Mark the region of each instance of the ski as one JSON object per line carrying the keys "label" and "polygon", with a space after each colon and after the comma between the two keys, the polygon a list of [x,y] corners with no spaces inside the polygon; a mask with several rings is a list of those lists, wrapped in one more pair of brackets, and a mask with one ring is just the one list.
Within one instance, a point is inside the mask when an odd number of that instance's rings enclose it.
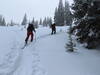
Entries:
{"label": "ski", "polygon": [[27,45],[26,42],[23,47],[20,49],[24,49]]}
{"label": "ski", "polygon": [[25,49],[25,47],[26,47],[32,43],[35,44],[36,40],[32,42],[28,42],[27,44],[25,43],[23,47],[20,49]]}

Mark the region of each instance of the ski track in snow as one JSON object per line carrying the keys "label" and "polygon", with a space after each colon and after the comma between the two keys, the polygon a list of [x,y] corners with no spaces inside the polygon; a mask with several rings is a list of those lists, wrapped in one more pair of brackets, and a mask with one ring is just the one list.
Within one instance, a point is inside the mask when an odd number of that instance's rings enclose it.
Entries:
{"label": "ski track in snow", "polygon": [[[20,30],[20,34],[18,30],[18,29],[11,29],[11,32],[14,33],[13,38],[12,36],[12,41],[9,43],[13,45],[10,46],[9,44],[8,47],[9,45],[11,49],[9,52],[9,54],[8,52],[1,63],[0,61],[0,75],[47,75],[48,71],[45,70],[49,70],[48,69],[43,68],[41,63],[39,62],[41,61],[40,58],[41,55],[39,54],[41,49],[38,50],[37,47],[40,47],[38,43],[40,42],[38,41],[43,41],[44,39],[48,39],[49,37],[52,38],[52,37],[56,38],[53,36],[58,35],[64,33],[65,33],[65,31],[57,32],[57,34],[52,35],[48,34],[48,31],[46,34],[40,35],[40,34],[37,36],[36,37],[35,41],[34,41],[27,46],[23,49],[20,48],[22,47],[24,43],[22,43],[23,38],[20,37],[24,36],[22,34],[24,30],[25,29],[19,29]],[[73,65],[74,60],[73,59],[74,55],[76,56],[75,59],[77,60],[76,57],[77,57],[80,61],[80,58],[78,56],[79,56],[84,59],[85,56],[88,60],[87,56],[88,58],[88,54],[89,54],[90,57],[97,57],[96,56],[98,57],[100,55],[98,52],[98,55],[94,56],[96,55],[93,56],[91,52],[90,54],[90,52],[86,50],[83,51],[79,50],[77,53],[77,49],[74,53],[68,53],[68,52],[66,53],[68,57],[67,57],[68,59],[70,55],[72,56],[71,59],[72,57],[71,61],[73,66],[80,65],[80,63],[78,62],[79,64],[77,64],[76,60],[74,64]],[[94,73],[95,74],[92,74],[93,72],[90,69],[89,71],[90,67],[89,69],[87,65],[86,67],[87,67],[89,72],[88,72],[83,69],[86,69],[83,62],[85,62],[86,63],[92,61],[92,58],[89,60],[91,61],[86,60],[88,61],[81,60],[82,65],[83,63],[82,70],[84,70],[79,72],[77,70],[78,69],[75,69],[73,70],[74,66],[72,69],[70,68],[69,69],[73,71],[74,72],[74,71],[78,72],[78,73],[75,74],[76,75],[78,74],[78,75],[82,74],[80,75],[84,75],[84,73],[88,73],[85,75],[91,75],[89,74],[96,75],[96,74],[99,75],[99,73],[99,69],[96,69],[97,68],[98,68],[97,66],[95,67],[95,64],[87,63],[91,65],[88,65],[92,68],[91,66],[92,64],[97,71],[92,70],[94,71]],[[79,46],[80,44],[77,44],[79,49],[80,49],[82,48]],[[94,61],[98,61],[98,58],[96,58]],[[71,65],[67,65],[67,67],[71,67],[69,66]],[[67,63],[69,64],[70,62],[68,61]],[[80,72],[84,72],[83,74]],[[72,74],[75,75],[72,73],[70,74],[72,75]],[[66,65],[62,66],[64,67]],[[60,72],[63,74],[62,72],[64,71]],[[52,75],[52,73],[49,74]],[[64,63],[65,65],[65,62],[63,62]],[[80,66],[79,68],[81,69]],[[50,42],[52,42],[51,40]],[[89,52],[87,53],[85,52]],[[46,65],[45,63],[44,65]],[[74,65],[75,63],[76,65]],[[98,72],[97,74],[96,72],[97,72]],[[94,52],[93,53],[94,55]],[[54,72],[55,74],[55,71]],[[69,75],[70,73],[68,74]]]}
{"label": "ski track in snow", "polygon": [[[20,45],[18,48],[18,44],[19,44],[16,37],[14,39],[16,40],[12,42],[13,44],[11,50],[11,52],[10,52],[6,55],[4,60],[2,64],[0,64],[0,75],[15,75],[17,74],[15,74],[18,69],[20,69],[20,67],[22,64],[23,63],[24,55],[26,52],[24,51],[28,48],[32,46],[31,45],[28,46],[24,48],[26,49],[21,50],[23,49],[20,49]],[[38,52],[34,50],[32,51],[28,50],[30,51],[27,51],[31,53],[30,56],[33,57],[32,62],[32,74],[29,75],[45,75],[45,70],[43,69],[39,66],[39,61],[40,63]],[[37,40],[50,36],[48,33],[47,35],[45,35],[37,37]],[[14,32],[17,34],[18,34],[15,30]],[[18,75],[22,75],[20,73]],[[34,43],[30,43],[32,44],[33,46],[33,44]],[[35,44],[36,43],[35,41],[34,46]],[[35,47],[31,47],[33,48]],[[27,61],[26,59],[25,61]]]}
{"label": "ski track in snow", "polygon": [[[12,44],[13,44],[11,48],[11,51],[6,55],[4,60],[3,61],[0,65],[0,75],[44,75],[46,74],[46,70],[41,67],[40,61],[39,52],[35,50],[35,47],[36,41],[40,41],[38,40],[43,39],[47,37],[54,36],[50,34],[41,35],[35,38],[37,39],[32,43],[28,45],[28,46],[23,49],[20,49],[20,46],[22,46],[22,43],[19,43],[18,36],[20,36],[19,32],[17,31],[19,30],[12,30],[13,33],[15,33],[15,37],[14,35],[13,40]],[[32,69],[32,70],[28,72],[27,72],[29,67],[30,68]],[[58,33],[54,35],[60,34],[61,33]],[[24,72],[25,72],[27,73],[23,73]],[[30,58],[32,59],[29,59]]]}
{"label": "ski track in snow", "polygon": [[[12,44],[13,44],[11,48],[11,51],[7,54],[6,55],[3,61],[0,65],[0,75],[13,75],[13,74],[17,69],[20,65],[21,58],[23,54],[22,55],[23,52],[22,51],[17,49],[19,43],[18,43],[16,35],[15,34],[15,38],[14,36],[13,39],[11,40],[13,40]],[[16,33],[18,32],[11,30],[15,33]]]}

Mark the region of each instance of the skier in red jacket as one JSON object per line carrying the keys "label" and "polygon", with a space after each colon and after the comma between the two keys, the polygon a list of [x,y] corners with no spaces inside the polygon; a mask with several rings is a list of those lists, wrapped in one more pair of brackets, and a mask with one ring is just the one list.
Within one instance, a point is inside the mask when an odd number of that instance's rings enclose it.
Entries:
{"label": "skier in red jacket", "polygon": [[29,24],[27,28],[27,36],[25,40],[26,45],[30,36],[31,36],[31,43],[33,40],[33,35],[34,37],[33,31],[36,32],[35,29],[34,25],[33,24]]}

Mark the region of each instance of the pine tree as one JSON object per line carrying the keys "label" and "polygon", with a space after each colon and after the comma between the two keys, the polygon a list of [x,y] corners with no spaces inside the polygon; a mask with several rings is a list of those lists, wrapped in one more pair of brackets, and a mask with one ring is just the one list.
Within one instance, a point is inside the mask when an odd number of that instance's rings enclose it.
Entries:
{"label": "pine tree", "polygon": [[25,14],[22,22],[21,25],[26,25],[27,23],[27,15]]}
{"label": "pine tree", "polygon": [[52,18],[51,17],[47,17],[46,24],[47,22],[47,26],[50,26],[52,23]]}
{"label": "pine tree", "polygon": [[50,16],[48,24],[50,26],[52,23],[52,18]]}
{"label": "pine tree", "polygon": [[59,20],[58,19],[58,8],[56,6],[55,11],[54,18],[54,22],[57,24]]}
{"label": "pine tree", "polygon": [[42,25],[42,19],[40,19],[39,24],[40,25]]}
{"label": "pine tree", "polygon": [[76,51],[75,47],[75,43],[73,41],[71,32],[72,26],[73,25],[70,25],[68,33],[69,35],[69,41],[66,45],[66,48],[68,52],[74,52],[75,49]]}
{"label": "pine tree", "polygon": [[10,26],[14,26],[16,24],[12,21],[14,20],[11,20],[10,25]]}
{"label": "pine tree", "polygon": [[4,17],[1,15],[0,16],[0,25],[2,26],[6,26],[6,22]]}
{"label": "pine tree", "polygon": [[0,15],[0,25],[2,25],[2,19],[3,19],[2,15]]}
{"label": "pine tree", "polygon": [[35,28],[38,28],[38,21],[36,21],[38,20],[34,21],[34,24]]}
{"label": "pine tree", "polygon": [[47,26],[47,18],[45,17],[43,21],[43,26]]}
{"label": "pine tree", "polygon": [[6,26],[5,18],[3,18],[2,23],[3,26]]}
{"label": "pine tree", "polygon": [[34,16],[31,23],[34,25],[35,23]]}
{"label": "pine tree", "polygon": [[66,25],[70,25],[72,22],[72,15],[70,9],[70,7],[68,1],[65,1],[65,9],[64,13],[65,23]]}
{"label": "pine tree", "polygon": [[54,20],[56,24],[56,25],[61,26],[65,25],[64,24],[64,8],[62,0],[60,0],[59,3],[58,8],[56,8],[55,13]]}
{"label": "pine tree", "polygon": [[99,23],[100,25],[100,18],[99,17],[100,13],[100,9],[99,11],[100,7],[100,1],[96,1],[96,0],[95,1],[91,0],[92,1],[88,0],[90,1],[84,1],[74,0],[75,2],[72,9],[74,10],[74,16],[76,20],[76,24],[78,24],[72,29],[77,30],[76,36],[77,34],[77,37],[78,35],[77,40],[82,43],[86,43],[86,45],[87,43],[86,48],[92,49],[90,48],[95,48],[99,45],[100,41],[100,28]]}
{"label": "pine tree", "polygon": [[52,18],[50,17],[45,17],[43,21],[43,26],[50,26],[52,23]]}

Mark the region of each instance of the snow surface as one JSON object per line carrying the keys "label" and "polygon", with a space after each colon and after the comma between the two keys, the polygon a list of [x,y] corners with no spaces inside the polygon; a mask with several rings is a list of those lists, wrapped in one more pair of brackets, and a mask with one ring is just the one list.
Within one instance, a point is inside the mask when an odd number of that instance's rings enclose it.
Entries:
{"label": "snow surface", "polygon": [[100,60],[100,51],[98,50],[88,50],[83,47],[80,44],[75,41],[76,45],[76,49],[75,52],[72,53],[66,52],[65,44],[68,43],[68,35],[67,33],[68,27],[64,26],[65,27],[57,27],[57,34],[53,35],[50,35],[51,31],[52,30],[48,27],[41,27],[37,29],[34,37],[34,41],[28,45],[23,49],[21,48],[24,46],[24,42],[26,35],[26,30],[24,27],[20,26],[14,26],[10,27],[0,27],[0,35],[1,33],[0,40],[0,75],[100,75],[100,64],[99,66]]}

